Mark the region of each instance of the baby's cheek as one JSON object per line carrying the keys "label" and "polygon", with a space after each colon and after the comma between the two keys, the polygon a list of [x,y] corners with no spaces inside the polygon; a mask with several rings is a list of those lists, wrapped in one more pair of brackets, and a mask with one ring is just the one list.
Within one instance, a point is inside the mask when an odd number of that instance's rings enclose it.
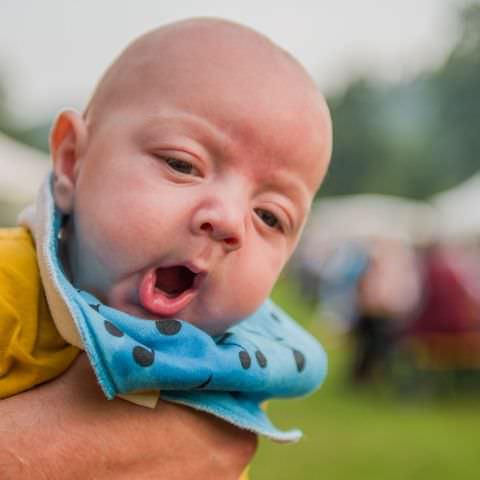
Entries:
{"label": "baby's cheek", "polygon": [[80,211],[77,218],[82,235],[89,251],[96,257],[100,259],[102,264],[109,269],[117,268],[126,262],[135,261],[135,257],[142,251],[141,247],[145,233],[143,228],[133,210],[125,205],[119,204],[107,198],[98,198],[96,204],[91,205],[89,209]]}
{"label": "baby's cheek", "polygon": [[278,277],[281,266],[280,259],[266,253],[263,255],[253,255],[242,262],[241,269],[238,269],[234,279],[229,284],[235,287],[232,288],[233,298],[241,312],[243,317],[253,313],[263,302],[269,295]]}

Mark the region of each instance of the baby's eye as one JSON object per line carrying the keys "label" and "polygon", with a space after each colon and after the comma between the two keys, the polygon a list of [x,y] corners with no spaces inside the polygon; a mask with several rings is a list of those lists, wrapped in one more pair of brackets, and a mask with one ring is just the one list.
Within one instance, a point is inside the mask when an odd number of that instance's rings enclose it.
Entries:
{"label": "baby's eye", "polygon": [[277,229],[281,229],[281,225],[279,219],[272,212],[263,209],[258,208],[254,211],[260,219],[268,226],[271,228]]}
{"label": "baby's eye", "polygon": [[182,160],[169,157],[166,157],[164,160],[170,168],[180,173],[190,175],[198,175],[199,171],[189,162]]}

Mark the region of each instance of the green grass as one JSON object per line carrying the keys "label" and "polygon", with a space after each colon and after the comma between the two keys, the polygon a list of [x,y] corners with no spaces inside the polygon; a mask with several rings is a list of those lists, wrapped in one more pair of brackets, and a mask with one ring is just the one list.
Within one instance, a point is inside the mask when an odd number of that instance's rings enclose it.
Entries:
{"label": "green grass", "polygon": [[284,428],[300,427],[306,436],[298,443],[291,445],[279,444],[261,439],[259,450],[251,468],[250,480],[290,479],[301,480],[325,479],[332,480],[441,480],[446,479],[467,480],[480,478],[480,397],[446,398],[425,397],[403,400],[382,386],[359,390],[349,387],[346,382],[348,349],[344,341],[319,330],[314,311],[308,306],[301,303],[293,285],[284,279],[278,286],[274,294],[275,300],[310,328],[321,340],[329,353],[330,371],[326,382],[319,392],[304,399],[272,401],[268,411],[276,424]]}

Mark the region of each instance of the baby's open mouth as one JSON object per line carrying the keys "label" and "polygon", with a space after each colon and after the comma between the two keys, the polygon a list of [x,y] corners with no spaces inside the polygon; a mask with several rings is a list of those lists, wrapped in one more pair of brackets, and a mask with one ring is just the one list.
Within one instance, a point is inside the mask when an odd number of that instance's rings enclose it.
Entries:
{"label": "baby's open mouth", "polygon": [[155,289],[159,290],[164,293],[170,298],[174,298],[180,295],[185,291],[193,287],[193,285],[196,274],[186,267],[182,266],[173,266],[175,267],[161,268],[156,269]]}
{"label": "baby's open mouth", "polygon": [[188,304],[196,294],[201,279],[203,278],[204,274],[194,272],[188,267],[181,265],[152,269],[143,277],[139,289],[139,297],[142,307],[153,314],[164,317],[169,317],[174,316]]}

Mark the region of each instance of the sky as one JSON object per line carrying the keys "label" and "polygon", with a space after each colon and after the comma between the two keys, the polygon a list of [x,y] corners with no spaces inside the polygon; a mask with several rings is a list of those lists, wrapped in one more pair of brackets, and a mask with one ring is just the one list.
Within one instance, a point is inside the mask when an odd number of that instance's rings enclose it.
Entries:
{"label": "sky", "polygon": [[127,43],[143,32],[161,24],[192,16],[213,16],[227,18],[250,26],[260,31],[296,56],[326,93],[341,91],[352,76],[363,74],[382,81],[401,81],[412,77],[421,72],[441,65],[458,35],[458,7],[466,2],[461,0],[299,0],[295,2],[280,0],[204,0],[200,1],[188,0],[163,1],[159,0],[42,0],[0,0],[0,74],[5,81],[9,96],[9,108],[17,119],[27,125],[40,121],[65,107],[82,109],[102,72]]}

